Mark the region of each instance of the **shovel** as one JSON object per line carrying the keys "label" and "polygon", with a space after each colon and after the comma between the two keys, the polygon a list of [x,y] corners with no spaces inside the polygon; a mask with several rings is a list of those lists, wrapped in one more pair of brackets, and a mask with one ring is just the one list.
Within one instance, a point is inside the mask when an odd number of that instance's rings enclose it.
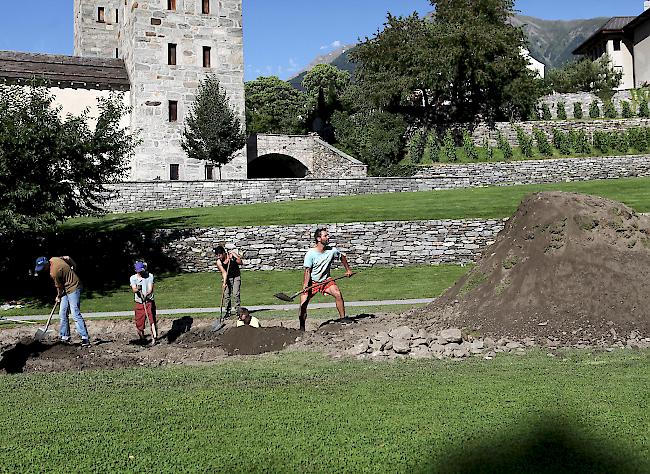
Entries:
{"label": "shovel", "polygon": [[36,333],[35,336],[35,340],[40,341],[44,338],[48,330],[54,313],[59,303],[58,300],[53,307],[46,324],[45,328],[39,328]]}
{"label": "shovel", "polygon": [[[329,279],[324,282],[315,283],[300,291],[292,295],[288,295],[284,293],[276,293],[274,296],[279,299],[284,301],[291,302],[298,296],[307,291],[328,281],[336,281],[349,276],[343,275],[338,277]],[[351,273],[350,277],[356,274],[357,273]]]}
{"label": "shovel", "polygon": [[[223,317],[223,307],[225,291],[225,287],[222,287],[221,299],[220,308],[220,316],[219,320],[213,323],[211,328],[214,333],[222,329],[225,325]],[[229,258],[227,266],[226,273],[228,274],[231,262],[231,258]]]}

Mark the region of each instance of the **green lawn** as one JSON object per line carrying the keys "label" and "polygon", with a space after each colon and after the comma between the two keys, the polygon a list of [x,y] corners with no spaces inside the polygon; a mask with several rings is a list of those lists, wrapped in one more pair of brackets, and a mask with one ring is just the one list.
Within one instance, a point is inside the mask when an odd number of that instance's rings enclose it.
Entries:
{"label": "green lawn", "polygon": [[572,353],[565,358],[551,358],[541,353],[520,357],[503,355],[490,362],[478,359],[461,362],[439,361],[380,363],[329,360],[314,354],[282,354],[246,360],[232,360],[208,366],[0,377],[0,469],[4,472],[438,472],[560,473],[650,472],[650,353],[621,351],[613,354]]}
{"label": "green lawn", "polygon": [[234,206],[228,206],[108,215],[102,218],[80,218],[69,220],[62,224],[62,230],[96,230],[107,231],[131,228],[141,230],[164,228],[178,228],[302,224],[327,221],[332,223],[418,220],[482,218],[503,218],[511,215],[525,196],[533,192],[545,190],[557,190],[592,194],[621,201],[641,212],[650,211],[650,178],[627,178],[625,179],[534,185],[474,188],[412,193],[399,193],[338,197],[313,200]]}
{"label": "green lawn", "polygon": [[[394,299],[412,299],[438,296],[466,272],[469,268],[455,265],[442,265],[440,266],[424,266],[358,269],[357,275],[339,282],[341,290],[348,301],[360,300],[364,301]],[[156,300],[158,309],[205,307],[219,307],[221,287],[215,273],[197,273],[176,275],[158,278],[156,282]],[[277,292],[292,294],[299,290],[302,284],[302,270],[290,271],[242,272],[242,304],[252,306],[272,304],[286,304],[273,296]],[[82,300],[82,310],[86,312],[125,311],[132,309],[133,296],[127,284],[121,288],[107,295],[89,294]],[[49,313],[51,307],[33,306],[19,310],[3,311],[0,316],[8,316]],[[313,302],[334,301],[319,294]],[[335,271],[334,276],[344,273]]]}

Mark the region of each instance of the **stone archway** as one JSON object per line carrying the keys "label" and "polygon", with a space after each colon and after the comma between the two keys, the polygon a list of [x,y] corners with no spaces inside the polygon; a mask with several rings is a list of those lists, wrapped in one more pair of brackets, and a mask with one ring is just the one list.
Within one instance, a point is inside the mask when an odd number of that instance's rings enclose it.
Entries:
{"label": "stone archway", "polygon": [[309,173],[309,169],[302,163],[291,156],[277,153],[272,153],[260,156],[248,163],[248,179],[275,178],[305,178]]}

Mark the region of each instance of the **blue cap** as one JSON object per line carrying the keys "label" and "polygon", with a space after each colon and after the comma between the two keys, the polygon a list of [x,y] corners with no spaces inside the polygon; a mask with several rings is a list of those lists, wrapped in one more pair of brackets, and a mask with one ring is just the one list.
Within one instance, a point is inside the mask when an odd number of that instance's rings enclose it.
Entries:
{"label": "blue cap", "polygon": [[35,268],[35,272],[37,273],[41,271],[49,264],[49,260],[47,257],[43,256],[38,258],[37,257],[35,264],[36,264]]}
{"label": "blue cap", "polygon": [[146,269],[146,265],[144,262],[140,261],[136,261],[134,266],[136,273],[144,271]]}

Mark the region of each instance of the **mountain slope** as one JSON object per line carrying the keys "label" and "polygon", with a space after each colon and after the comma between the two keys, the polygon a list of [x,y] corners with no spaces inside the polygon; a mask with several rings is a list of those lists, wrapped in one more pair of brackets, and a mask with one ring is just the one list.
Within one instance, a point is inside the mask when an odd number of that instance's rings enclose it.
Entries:
{"label": "mountain slope", "polygon": [[[510,20],[514,26],[523,27],[528,36],[531,56],[542,62],[550,69],[557,68],[574,58],[572,51],[606,22],[609,18],[599,17],[590,19],[566,20],[545,20],[523,15],[516,15]],[[297,75],[288,80],[295,88],[302,89],[301,83],[306,73],[317,64],[331,64],[343,70],[354,72],[356,65],[349,61],[349,53],[355,45],[346,45],[325,55],[318,57]]]}

